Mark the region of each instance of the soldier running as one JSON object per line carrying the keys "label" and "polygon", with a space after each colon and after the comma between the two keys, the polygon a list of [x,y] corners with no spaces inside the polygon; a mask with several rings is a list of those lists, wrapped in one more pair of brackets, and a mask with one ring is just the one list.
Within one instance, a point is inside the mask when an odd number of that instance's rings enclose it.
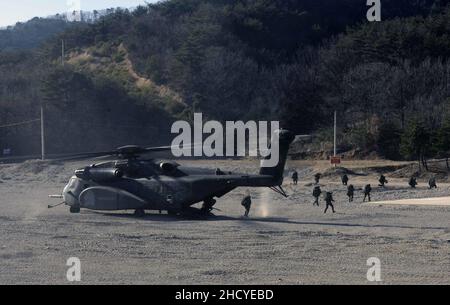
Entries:
{"label": "soldier running", "polygon": [[293,184],[296,185],[298,184],[298,173],[295,169],[294,172],[293,171],[292,176]]}
{"label": "soldier running", "polygon": [[330,206],[331,206],[333,214],[334,212],[335,214],[335,210],[333,204],[334,200],[332,196],[332,192],[327,192],[325,198],[326,203],[326,207],[324,212],[325,214]]}
{"label": "soldier running", "polygon": [[431,189],[435,188],[437,189],[436,179],[435,177],[431,177],[429,180],[429,188]]}
{"label": "soldier running", "polygon": [[385,183],[386,185],[388,182],[388,181],[384,175],[381,175],[379,179],[380,184],[378,185],[381,187],[385,187]]}
{"label": "soldier running", "polygon": [[409,184],[411,188],[415,188],[416,187],[418,183],[417,182],[416,177],[412,176],[409,181]]}
{"label": "soldier running", "polygon": [[349,199],[349,202],[353,202],[354,198],[354,187],[353,185],[349,185],[347,189],[347,195]]}
{"label": "soldier running", "polygon": [[345,174],[344,174],[341,179],[344,186],[347,186],[349,179],[347,175]]}
{"label": "soldier running", "polygon": [[241,203],[241,205],[245,208],[245,212],[244,216],[247,217],[249,217],[249,214],[252,202],[251,197],[251,196],[248,192],[247,194],[243,199]]}
{"label": "soldier running", "polygon": [[369,202],[371,201],[371,196],[370,196],[372,189],[370,184],[369,184],[365,186],[364,191],[364,197],[363,202],[367,201],[366,200],[367,197]]}
{"label": "soldier running", "polygon": [[205,200],[202,206],[201,210],[202,212],[207,214],[211,213],[211,211],[215,208],[213,208],[216,203],[216,200],[212,198],[208,198],[210,199]]}
{"label": "soldier running", "polygon": [[315,199],[314,203],[312,204],[315,205],[319,206],[319,198],[322,192],[320,186],[315,186],[313,190],[313,195]]}
{"label": "soldier running", "polygon": [[321,173],[316,173],[314,177],[315,181],[315,184],[319,184],[321,176]]}

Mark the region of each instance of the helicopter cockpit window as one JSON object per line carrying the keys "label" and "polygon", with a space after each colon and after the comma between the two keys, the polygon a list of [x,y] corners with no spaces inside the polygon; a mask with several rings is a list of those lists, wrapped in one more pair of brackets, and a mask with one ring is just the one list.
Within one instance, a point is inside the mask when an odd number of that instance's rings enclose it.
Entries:
{"label": "helicopter cockpit window", "polygon": [[69,189],[70,188],[74,188],[76,186],[77,180],[76,178],[71,178],[68,184]]}
{"label": "helicopter cockpit window", "polygon": [[77,189],[79,184],[77,178],[71,178],[68,183],[64,189],[64,192],[72,191]]}

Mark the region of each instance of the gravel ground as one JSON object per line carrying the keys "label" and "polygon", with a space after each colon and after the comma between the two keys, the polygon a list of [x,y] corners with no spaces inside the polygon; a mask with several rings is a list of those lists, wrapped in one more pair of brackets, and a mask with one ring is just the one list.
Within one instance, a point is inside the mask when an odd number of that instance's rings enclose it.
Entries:
{"label": "gravel ground", "polygon": [[[66,284],[66,262],[69,257],[79,257],[82,265],[82,284],[370,284],[366,278],[368,257],[378,257],[381,262],[381,276],[383,284],[450,284],[450,207],[404,206],[381,206],[374,204],[362,204],[362,191],[357,191],[354,203],[347,203],[345,187],[339,184],[339,175],[328,174],[321,182],[322,189],[334,192],[337,214],[323,214],[323,200],[319,208],[312,206],[312,177],[315,172],[326,170],[327,164],[318,162],[289,162],[287,169],[298,168],[301,182],[295,187],[286,180],[285,189],[291,196],[286,199],[266,189],[250,189],[254,198],[250,219],[243,219],[240,201],[246,189],[239,189],[218,200],[216,216],[204,221],[177,218],[166,215],[150,214],[140,220],[127,213],[101,213],[86,211],[72,216],[64,206],[49,210],[46,205],[55,201],[47,199],[48,194],[60,193],[74,169],[84,164],[78,163],[53,164],[38,162],[28,162],[19,165],[0,165],[0,284]],[[377,171],[363,169],[378,165],[370,161],[344,164],[349,168],[359,169],[358,175],[350,176],[351,181],[358,189],[370,182],[374,188],[373,200],[380,201],[400,199],[450,196],[449,183],[439,183],[439,190],[427,190],[424,181],[419,181],[419,188],[415,190],[408,189],[405,181],[388,177],[390,183],[385,190],[377,187]],[[254,171],[257,161],[190,161],[185,163],[221,168],[227,170]]]}

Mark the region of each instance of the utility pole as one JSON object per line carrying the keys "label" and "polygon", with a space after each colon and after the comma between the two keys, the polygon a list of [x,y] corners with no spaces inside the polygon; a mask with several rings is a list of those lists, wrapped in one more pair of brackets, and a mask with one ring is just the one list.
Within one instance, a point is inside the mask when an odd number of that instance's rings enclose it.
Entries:
{"label": "utility pole", "polygon": [[41,105],[41,156],[42,160],[44,160],[46,159],[45,142],[45,126],[44,121],[44,108],[42,104]]}
{"label": "utility pole", "polygon": [[61,56],[62,54],[61,58],[62,66],[64,67],[65,51],[65,49],[64,40],[61,40]]}
{"label": "utility pole", "polygon": [[334,157],[336,157],[337,153],[336,145],[337,129],[337,111],[335,111],[334,114]]}
{"label": "utility pole", "polygon": [[[334,114],[334,154],[334,158],[336,158],[337,152],[337,147],[336,149],[337,145],[336,141],[337,135],[336,137],[337,133],[337,111],[335,111]],[[337,167],[337,165],[335,162],[334,167]]]}

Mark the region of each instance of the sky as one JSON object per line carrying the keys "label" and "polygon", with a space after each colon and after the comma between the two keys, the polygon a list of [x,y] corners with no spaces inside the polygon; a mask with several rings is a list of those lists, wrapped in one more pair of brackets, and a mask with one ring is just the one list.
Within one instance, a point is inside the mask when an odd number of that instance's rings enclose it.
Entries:
{"label": "sky", "polygon": [[11,25],[13,25],[17,22],[21,22],[26,21],[35,17],[44,17],[70,11],[78,10],[77,7],[84,11],[91,11],[97,9],[97,10],[115,7],[119,7],[128,8],[135,7],[141,4],[156,2],[156,0],[0,0],[0,27]]}

